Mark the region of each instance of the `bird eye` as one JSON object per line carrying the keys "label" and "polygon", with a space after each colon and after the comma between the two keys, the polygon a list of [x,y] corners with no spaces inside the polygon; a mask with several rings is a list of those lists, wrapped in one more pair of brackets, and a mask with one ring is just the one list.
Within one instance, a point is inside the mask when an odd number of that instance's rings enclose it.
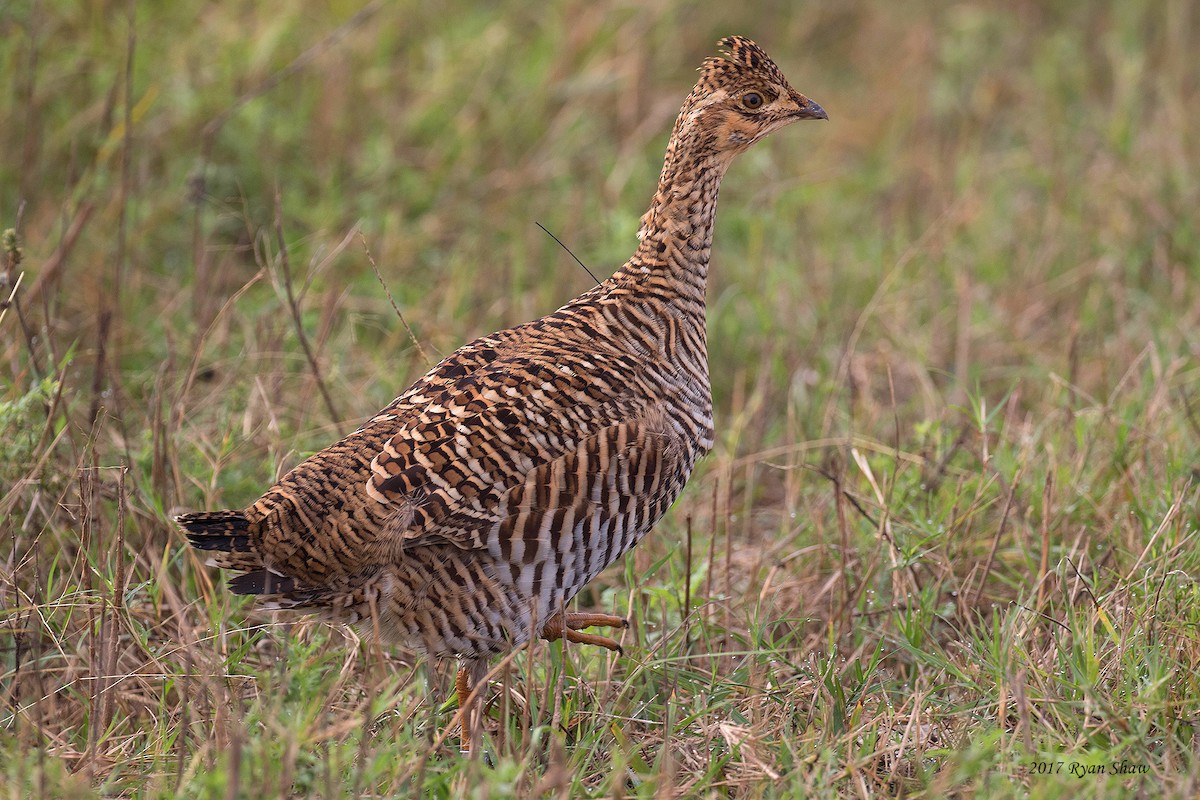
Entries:
{"label": "bird eye", "polygon": [[755,110],[761,107],[764,101],[762,95],[756,92],[749,92],[743,96],[742,101],[744,107],[751,110]]}

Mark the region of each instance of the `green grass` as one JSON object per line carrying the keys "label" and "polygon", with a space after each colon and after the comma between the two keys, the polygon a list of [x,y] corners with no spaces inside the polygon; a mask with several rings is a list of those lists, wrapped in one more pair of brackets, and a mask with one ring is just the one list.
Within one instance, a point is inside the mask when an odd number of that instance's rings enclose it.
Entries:
{"label": "green grass", "polygon": [[[0,228],[13,228],[0,268],[0,409],[0,789],[2,797],[337,797],[370,796],[1025,797],[1196,796],[1200,746],[1200,360],[1200,140],[1193,133],[1200,100],[1200,20],[1189,2],[752,4],[552,5],[381,3],[362,18],[357,3],[180,6],[48,1],[0,7]],[[736,32],[756,38],[833,119],[783,130],[740,159],[725,179],[708,300],[718,444],[656,532],[581,594],[579,606],[630,616],[625,657],[543,643],[500,666],[487,694],[487,761],[460,757],[448,705],[451,664],[428,665],[317,623],[256,613],[192,552],[168,520],[177,510],[245,505],[285,470],[373,413],[442,355],[472,337],[552,311],[592,282],[534,223],[542,222],[600,275],[624,262],[655,180],[673,115],[717,37]],[[392,312],[371,258],[422,348]]]}

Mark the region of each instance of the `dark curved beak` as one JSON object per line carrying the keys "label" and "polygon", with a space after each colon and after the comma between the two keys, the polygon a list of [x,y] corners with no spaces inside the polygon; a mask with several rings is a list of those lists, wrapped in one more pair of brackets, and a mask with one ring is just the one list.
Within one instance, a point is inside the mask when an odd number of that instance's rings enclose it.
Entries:
{"label": "dark curved beak", "polygon": [[811,119],[828,120],[828,116],[825,110],[818,104],[810,99],[801,97],[802,102],[799,102],[799,108],[795,115],[801,119]]}

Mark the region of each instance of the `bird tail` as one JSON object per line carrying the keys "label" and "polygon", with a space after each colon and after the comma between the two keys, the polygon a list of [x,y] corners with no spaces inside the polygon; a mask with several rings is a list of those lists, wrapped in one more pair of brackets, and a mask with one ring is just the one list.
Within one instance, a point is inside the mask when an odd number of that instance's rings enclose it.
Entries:
{"label": "bird tail", "polygon": [[298,588],[294,580],[266,567],[254,544],[254,525],[241,510],[190,513],[177,516],[174,520],[186,534],[190,544],[198,549],[214,553],[206,562],[212,566],[244,572],[230,579],[228,585],[235,594],[269,595],[260,599],[273,601],[266,604],[271,608],[305,607],[310,604],[303,592],[299,598],[290,594]]}
{"label": "bird tail", "polygon": [[175,521],[185,533],[191,545],[200,550],[212,552],[212,556],[208,560],[209,565],[229,569],[248,571],[263,569],[264,565],[253,541],[254,527],[243,511],[227,510],[223,511],[190,513],[177,516]]}
{"label": "bird tail", "polygon": [[294,579],[269,568],[263,561],[254,544],[255,524],[249,520],[243,511],[226,510],[222,511],[190,513],[177,516],[174,520],[186,534],[190,544],[198,549],[214,553],[206,562],[212,566],[244,572],[228,580],[229,589],[237,594],[258,595],[263,607],[270,610],[293,609],[304,611],[320,611],[327,604],[326,591],[301,588]]}
{"label": "bird tail", "polygon": [[190,513],[177,516],[174,520],[186,534],[191,544],[200,550],[214,550],[228,552],[249,552],[252,548],[250,541],[250,522],[243,511],[227,510],[223,511]]}

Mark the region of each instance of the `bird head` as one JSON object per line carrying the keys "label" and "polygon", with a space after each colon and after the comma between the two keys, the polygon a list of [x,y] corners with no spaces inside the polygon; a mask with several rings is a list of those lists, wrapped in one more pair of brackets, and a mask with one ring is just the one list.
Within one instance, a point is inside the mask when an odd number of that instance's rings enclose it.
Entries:
{"label": "bird head", "polygon": [[676,124],[676,130],[682,139],[692,139],[703,149],[714,155],[731,156],[742,151],[759,139],[788,124],[801,119],[828,119],[826,112],[816,103],[792,88],[778,67],[762,49],[750,39],[732,35],[718,42],[724,55],[707,59],[701,68],[701,77],[685,103]]}

